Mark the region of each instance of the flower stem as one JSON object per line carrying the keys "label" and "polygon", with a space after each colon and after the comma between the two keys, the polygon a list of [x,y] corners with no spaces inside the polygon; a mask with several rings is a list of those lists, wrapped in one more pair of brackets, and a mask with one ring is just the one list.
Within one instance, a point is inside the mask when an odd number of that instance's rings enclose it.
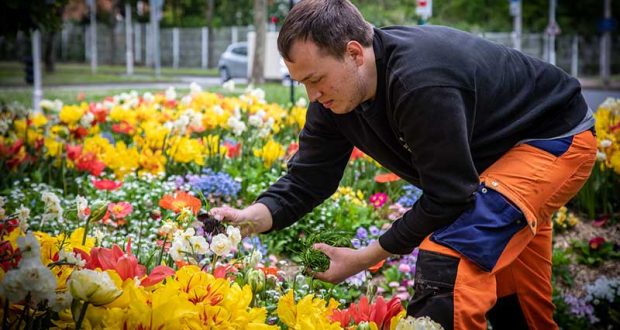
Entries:
{"label": "flower stem", "polygon": [[167,241],[168,234],[166,234],[163,241],[161,250],[156,265],[161,265],[162,260],[165,248]]}
{"label": "flower stem", "polygon": [[89,216],[87,217],[86,218],[84,228],[84,233],[82,239],[82,245],[85,245],[86,240],[87,236],[88,233],[90,216]]}
{"label": "flower stem", "polygon": [[8,298],[5,298],[5,301],[3,314],[2,325],[2,329],[8,329],[8,325],[7,323],[8,319],[9,306],[10,304]]}
{"label": "flower stem", "polygon": [[84,302],[81,309],[79,317],[76,323],[76,330],[80,330],[89,304],[88,302]]}

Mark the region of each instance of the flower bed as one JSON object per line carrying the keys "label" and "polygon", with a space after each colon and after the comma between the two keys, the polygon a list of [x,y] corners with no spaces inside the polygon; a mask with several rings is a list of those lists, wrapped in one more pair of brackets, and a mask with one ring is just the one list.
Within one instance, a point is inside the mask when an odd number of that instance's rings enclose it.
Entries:
{"label": "flower bed", "polygon": [[[432,320],[406,318],[403,306],[411,296],[416,254],[386,260],[336,286],[304,276],[304,267],[322,257],[308,254],[307,248],[315,239],[312,232],[331,231],[355,248],[369,244],[416,202],[422,192],[380,167],[358,150],[354,150],[339,189],[335,194],[292,227],[264,236],[242,237],[238,227],[224,226],[206,214],[210,208],[227,204],[238,208],[250,203],[285,171],[286,161],[297,149],[297,138],[306,117],[304,100],[288,108],[266,102],[261,90],[250,90],[237,97],[228,97],[204,91],[193,83],[188,95],[179,96],[173,88],[157,94],[124,93],[93,103],[64,105],[56,101],[44,101],[44,113],[29,113],[17,105],[3,105],[0,115],[0,159],[3,175],[0,180],[1,290],[3,327],[62,328],[263,328],[336,329],[343,328],[410,329],[439,327]],[[618,189],[620,106],[610,100],[597,114],[600,149],[598,170],[573,204],[573,211],[607,216],[607,223],[614,224],[619,200],[613,189]],[[593,308],[590,314],[568,308],[558,317],[559,321],[595,325],[616,324],[613,317],[605,318],[610,309],[593,303],[602,299],[589,291],[591,298],[567,298],[571,307],[577,303]],[[569,230],[576,220],[564,210],[554,217],[558,229]],[[617,252],[610,237],[611,247],[601,258],[615,258]],[[608,305],[618,304],[619,293],[615,291]],[[602,285],[615,286],[618,280],[610,279]],[[605,195],[607,206],[597,204]],[[581,252],[592,254],[588,244]]]}

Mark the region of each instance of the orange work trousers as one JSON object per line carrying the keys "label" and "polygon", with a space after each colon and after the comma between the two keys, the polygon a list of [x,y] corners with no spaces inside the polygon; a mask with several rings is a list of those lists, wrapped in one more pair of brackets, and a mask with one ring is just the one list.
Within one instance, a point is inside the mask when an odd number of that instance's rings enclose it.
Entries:
{"label": "orange work trousers", "polygon": [[482,174],[474,207],[465,212],[450,225],[431,234],[421,244],[417,262],[413,297],[408,306],[408,315],[429,316],[447,329],[474,330],[486,330],[488,319],[495,329],[558,329],[553,317],[551,276],[552,260],[552,229],[551,216],[577,193],[590,175],[596,156],[596,139],[591,130],[570,137],[553,140],[539,140],[515,146]]}

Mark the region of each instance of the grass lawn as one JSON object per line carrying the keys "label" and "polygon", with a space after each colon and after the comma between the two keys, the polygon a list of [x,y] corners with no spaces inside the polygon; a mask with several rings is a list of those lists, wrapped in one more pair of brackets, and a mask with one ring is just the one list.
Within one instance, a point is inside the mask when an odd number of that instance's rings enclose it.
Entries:
{"label": "grass lawn", "polygon": [[[91,90],[85,91],[65,89],[44,89],[44,98],[53,100],[58,99],[67,104],[77,103],[79,98],[87,102],[93,102],[100,101],[107,96],[111,96],[132,90],[136,90],[140,94],[147,92],[162,92],[162,89],[142,88],[120,88],[114,89]],[[265,91],[267,101],[285,105],[290,104],[290,87],[275,83],[268,83],[258,86]],[[5,89],[0,88],[0,102],[8,103],[16,101],[30,107],[32,106],[32,87],[25,88]],[[214,87],[204,89],[226,95],[240,95],[245,89],[247,85],[238,85],[233,93],[224,90],[220,87]],[[307,98],[305,90],[302,86],[295,86],[295,101],[301,97]],[[189,83],[187,88],[177,88],[177,94],[183,95],[189,92]]]}
{"label": "grass lawn", "polygon": [[[126,75],[126,70],[125,66],[116,66],[104,65],[98,66],[97,74],[92,74],[90,65],[81,63],[77,64],[57,63],[55,72],[51,73],[47,73],[42,69],[43,86],[62,85],[107,83],[130,82],[166,82],[179,81],[176,77],[182,75],[189,76],[193,75],[198,76],[217,76],[217,69],[182,68],[176,69],[166,67],[161,69],[161,75],[157,78],[154,73],[154,69],[149,67],[134,67],[134,75],[130,76]],[[25,80],[24,65],[19,62],[0,62],[0,87],[5,87],[9,86],[13,87],[20,86],[27,87]]]}

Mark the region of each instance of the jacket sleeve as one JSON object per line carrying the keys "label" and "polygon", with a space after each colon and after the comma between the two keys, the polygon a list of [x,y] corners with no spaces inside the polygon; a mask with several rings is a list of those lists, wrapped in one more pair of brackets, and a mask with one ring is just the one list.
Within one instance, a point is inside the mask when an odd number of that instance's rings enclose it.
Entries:
{"label": "jacket sleeve", "polygon": [[289,162],[287,174],[279,179],[257,198],[256,202],[266,205],[272,214],[273,222],[272,231],[289,226],[322,202],[336,191],[353,148],[352,144],[340,133],[330,113],[317,103],[312,103],[309,107],[306,117],[306,123],[299,136],[299,149]]}
{"label": "jacket sleeve", "polygon": [[425,237],[434,231],[451,223],[464,211],[473,205],[474,194],[479,184],[479,175],[474,165],[469,144],[475,116],[475,99],[471,91],[448,87],[427,87],[407,92],[399,98],[393,112],[393,119],[399,133],[411,150],[411,161],[419,171],[420,184],[423,194],[418,201],[402,218],[394,222],[390,229],[380,237],[379,242],[386,251],[396,254],[407,254],[420,244]]}

